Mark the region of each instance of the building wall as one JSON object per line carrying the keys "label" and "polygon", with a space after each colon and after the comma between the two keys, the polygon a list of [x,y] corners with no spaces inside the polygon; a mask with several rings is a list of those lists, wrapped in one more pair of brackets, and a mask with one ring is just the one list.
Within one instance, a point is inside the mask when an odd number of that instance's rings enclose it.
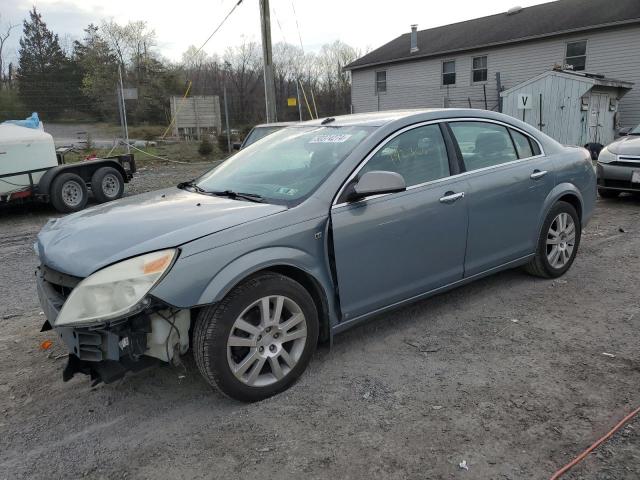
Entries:
{"label": "building wall", "polygon": [[[620,121],[623,126],[640,125],[640,32],[640,26],[629,26],[606,31],[579,33],[543,40],[456,54],[448,56],[356,70],[352,71],[352,103],[354,113],[403,108],[414,108],[443,107],[447,97],[449,107],[469,107],[469,97],[473,108],[485,108],[483,85],[472,83],[471,68],[472,58],[487,54],[488,74],[485,84],[488,109],[497,110],[498,98],[495,73],[500,72],[502,85],[506,89],[551,69],[554,64],[564,64],[566,42],[587,39],[587,71],[634,83],[635,87],[620,102]],[[441,86],[441,65],[443,60],[456,60],[456,86]],[[379,70],[387,70],[387,92],[376,95],[375,90],[375,72]]]}

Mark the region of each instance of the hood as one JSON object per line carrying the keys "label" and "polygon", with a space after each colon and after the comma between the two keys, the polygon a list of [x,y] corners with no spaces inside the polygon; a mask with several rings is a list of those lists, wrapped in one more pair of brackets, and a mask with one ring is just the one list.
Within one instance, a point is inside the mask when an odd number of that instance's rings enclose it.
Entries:
{"label": "hood", "polygon": [[619,155],[633,155],[637,156],[640,155],[640,136],[636,135],[630,135],[628,136],[622,137],[607,146],[607,149],[612,153]]}
{"label": "hood", "polygon": [[78,277],[85,277],[99,269],[120,260],[160,249],[176,247],[201,237],[287,210],[284,206],[248,202],[190,192],[176,188],[172,188],[125,198],[94,207],[59,219],[50,220],[38,235],[37,247],[41,262],[52,269]]}

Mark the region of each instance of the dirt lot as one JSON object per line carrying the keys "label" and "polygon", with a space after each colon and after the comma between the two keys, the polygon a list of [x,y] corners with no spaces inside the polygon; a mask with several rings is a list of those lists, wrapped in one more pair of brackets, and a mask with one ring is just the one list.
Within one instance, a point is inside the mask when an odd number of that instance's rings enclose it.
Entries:
{"label": "dirt lot", "polygon": [[[38,333],[43,320],[35,295],[33,242],[39,229],[54,212],[45,206],[0,211],[0,478],[223,478],[544,479],[594,441],[640,403],[640,381],[638,273],[640,269],[640,200],[626,197],[616,201],[599,201],[595,218],[586,229],[575,266],[559,281],[542,281],[518,271],[506,272],[386,315],[338,337],[331,351],[321,347],[301,380],[286,394],[249,406],[228,400],[210,389],[200,377],[191,358],[184,369],[165,366],[127,377],[117,384],[92,387],[82,375],[65,384],[61,381],[64,347],[53,333]],[[640,418],[629,425],[564,478],[581,479],[637,479],[640,475]],[[205,166],[165,165],[142,170],[129,192],[159,188],[196,176]],[[38,344],[48,338],[55,343],[50,351],[41,351]],[[467,461],[468,471],[458,468],[462,459]]]}

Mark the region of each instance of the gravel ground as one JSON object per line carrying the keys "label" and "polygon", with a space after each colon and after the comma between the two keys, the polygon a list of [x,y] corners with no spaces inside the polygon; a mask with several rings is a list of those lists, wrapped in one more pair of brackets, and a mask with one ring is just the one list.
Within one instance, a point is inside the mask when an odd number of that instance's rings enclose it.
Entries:
{"label": "gravel ground", "polygon": [[[0,478],[222,478],[459,479],[545,479],[605,433],[627,413],[640,404],[640,385],[638,273],[640,269],[640,201],[627,196],[615,201],[599,201],[596,215],[586,230],[575,265],[563,278],[551,282],[530,277],[518,270],[506,272],[388,314],[337,337],[332,349],[320,348],[300,381],[286,393],[254,405],[241,404],[219,396],[201,379],[190,356],[184,368],[159,367],[132,375],[115,384],[91,388],[87,377],[78,376],[66,384],[61,381],[64,347],[52,332],[38,333],[43,320],[35,294],[33,240],[45,221],[56,213],[44,205],[0,210],[0,321],[3,327],[0,337]],[[637,479],[640,471],[640,419],[628,425],[564,478],[576,479]],[[142,170],[127,190],[130,194],[171,185],[199,175],[206,165],[151,165]],[[39,343],[48,338],[55,343],[49,351],[40,350]],[[468,471],[457,466],[466,459]]]}

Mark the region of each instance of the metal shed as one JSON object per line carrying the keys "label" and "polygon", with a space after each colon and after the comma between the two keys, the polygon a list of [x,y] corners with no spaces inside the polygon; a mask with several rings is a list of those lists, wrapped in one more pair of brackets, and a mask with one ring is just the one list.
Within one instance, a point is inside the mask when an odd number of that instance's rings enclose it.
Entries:
{"label": "metal shed", "polygon": [[501,92],[502,112],[520,119],[542,131],[563,144],[584,146],[588,143],[599,143],[605,145],[614,140],[615,130],[620,122],[617,117],[618,101],[632,88],[633,83],[607,78],[601,75],[563,70],[551,70],[532,78],[509,89]]}

